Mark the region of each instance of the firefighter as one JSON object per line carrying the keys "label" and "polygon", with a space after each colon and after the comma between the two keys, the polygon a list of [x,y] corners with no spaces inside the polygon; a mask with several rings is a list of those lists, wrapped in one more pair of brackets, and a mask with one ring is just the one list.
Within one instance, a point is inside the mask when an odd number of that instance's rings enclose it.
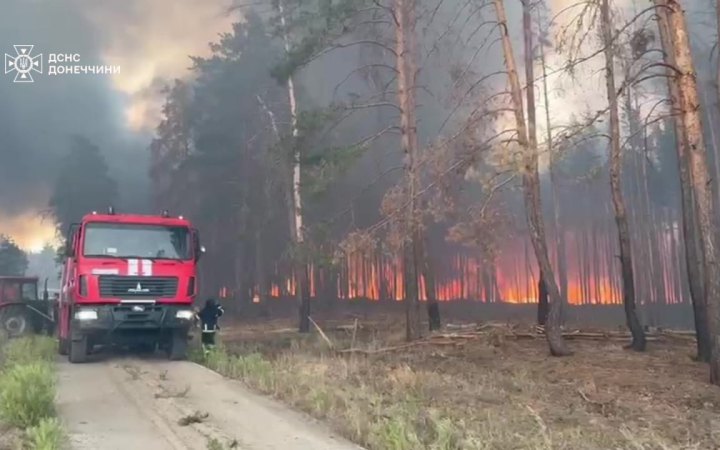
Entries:
{"label": "firefighter", "polygon": [[215,299],[211,298],[206,301],[205,306],[199,311],[198,316],[201,322],[202,336],[202,344],[204,352],[207,353],[215,344],[215,338],[216,332],[219,328],[218,324],[218,320],[224,313],[222,306],[217,303]]}

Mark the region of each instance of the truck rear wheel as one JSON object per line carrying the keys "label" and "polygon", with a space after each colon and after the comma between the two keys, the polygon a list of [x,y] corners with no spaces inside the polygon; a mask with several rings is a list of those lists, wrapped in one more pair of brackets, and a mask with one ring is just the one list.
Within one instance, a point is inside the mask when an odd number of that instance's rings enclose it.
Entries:
{"label": "truck rear wheel", "polygon": [[168,355],[170,360],[184,360],[187,358],[188,334],[186,330],[175,330],[172,334],[169,345],[168,351]]}
{"label": "truck rear wheel", "polygon": [[69,361],[72,363],[83,363],[87,361],[89,351],[88,338],[85,334],[80,337],[71,338],[69,342]]}

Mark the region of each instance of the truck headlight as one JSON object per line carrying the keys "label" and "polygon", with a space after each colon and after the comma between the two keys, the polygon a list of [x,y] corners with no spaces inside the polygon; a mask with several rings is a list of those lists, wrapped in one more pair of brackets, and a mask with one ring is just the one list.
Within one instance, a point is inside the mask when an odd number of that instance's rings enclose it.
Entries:
{"label": "truck headlight", "polygon": [[184,320],[188,320],[192,319],[194,315],[192,310],[178,310],[176,313],[176,318],[179,319]]}
{"label": "truck headlight", "polygon": [[88,320],[97,320],[98,318],[98,314],[96,310],[90,309],[82,309],[75,312],[75,319],[83,321]]}

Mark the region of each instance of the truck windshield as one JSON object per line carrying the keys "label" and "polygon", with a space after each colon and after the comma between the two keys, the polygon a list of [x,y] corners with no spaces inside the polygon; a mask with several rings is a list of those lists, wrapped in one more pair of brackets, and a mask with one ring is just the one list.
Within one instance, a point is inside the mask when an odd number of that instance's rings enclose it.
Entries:
{"label": "truck windshield", "polygon": [[191,258],[191,236],[188,228],[177,226],[103,223],[91,223],[86,225],[85,231],[83,255],[87,257],[141,258],[156,259],[170,259],[187,260]]}

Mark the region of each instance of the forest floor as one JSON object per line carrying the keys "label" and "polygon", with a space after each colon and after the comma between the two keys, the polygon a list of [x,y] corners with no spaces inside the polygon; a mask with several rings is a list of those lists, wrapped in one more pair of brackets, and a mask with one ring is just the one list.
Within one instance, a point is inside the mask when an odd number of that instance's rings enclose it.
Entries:
{"label": "forest floor", "polygon": [[686,337],[660,337],[648,343],[648,352],[638,353],[623,349],[624,341],[616,339],[574,340],[570,343],[575,354],[565,358],[550,358],[544,338],[517,333],[510,327],[483,327],[459,340],[457,327],[415,346],[403,346],[404,320],[398,316],[375,320],[355,319],[317,321],[325,336],[317,332],[303,336],[293,331],[291,321],[271,321],[233,324],[222,329],[223,350],[207,359],[206,364],[228,376],[243,379],[248,385],[328,422],[337,431],[369,449],[692,449],[720,449],[720,388],[709,386],[707,365],[692,361],[694,342]]}

